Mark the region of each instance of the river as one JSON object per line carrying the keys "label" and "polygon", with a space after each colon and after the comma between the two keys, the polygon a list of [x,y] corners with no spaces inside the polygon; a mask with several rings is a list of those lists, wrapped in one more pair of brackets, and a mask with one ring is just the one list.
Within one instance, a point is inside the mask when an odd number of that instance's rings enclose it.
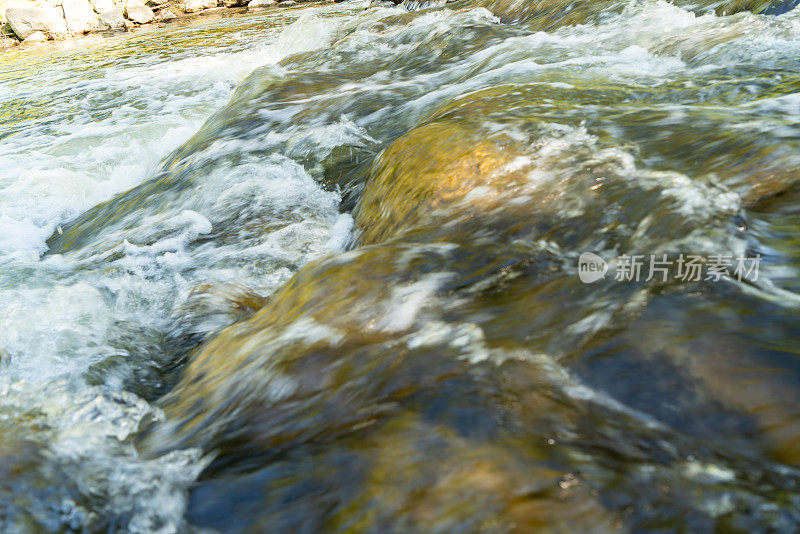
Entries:
{"label": "river", "polygon": [[611,531],[788,532],[800,529],[800,11],[783,2],[732,2],[460,0],[451,4],[372,4],[360,1],[208,16],[127,34],[4,53],[0,58],[0,528],[4,532],[606,532]]}

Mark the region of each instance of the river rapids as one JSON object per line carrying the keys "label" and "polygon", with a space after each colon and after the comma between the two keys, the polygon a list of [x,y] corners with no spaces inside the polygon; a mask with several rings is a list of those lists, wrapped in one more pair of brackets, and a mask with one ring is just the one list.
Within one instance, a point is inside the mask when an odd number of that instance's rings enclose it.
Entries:
{"label": "river rapids", "polygon": [[[0,532],[796,532],[800,527],[800,13],[791,2],[618,0],[462,0],[393,5],[358,1],[209,16],[125,35],[0,55]],[[689,257],[699,276],[686,276]]]}

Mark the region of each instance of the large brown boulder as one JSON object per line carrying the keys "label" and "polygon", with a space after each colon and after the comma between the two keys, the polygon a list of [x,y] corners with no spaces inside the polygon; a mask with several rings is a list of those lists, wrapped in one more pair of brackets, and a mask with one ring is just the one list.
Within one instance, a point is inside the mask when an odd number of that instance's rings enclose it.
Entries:
{"label": "large brown boulder", "polygon": [[519,175],[508,167],[518,154],[519,144],[508,138],[485,139],[475,130],[451,122],[436,122],[415,129],[394,142],[379,158],[355,211],[355,219],[362,243],[368,244],[382,241],[418,223],[433,212],[442,211],[464,201],[475,208],[482,204],[484,209],[496,201],[503,191],[518,181]]}

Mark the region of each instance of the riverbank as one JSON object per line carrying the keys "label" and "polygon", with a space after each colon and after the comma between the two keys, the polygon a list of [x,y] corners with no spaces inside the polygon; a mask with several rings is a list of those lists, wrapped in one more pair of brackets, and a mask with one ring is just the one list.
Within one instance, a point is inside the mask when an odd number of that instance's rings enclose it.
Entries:
{"label": "riverbank", "polygon": [[320,3],[300,0],[101,0],[0,0],[0,51],[10,50],[20,46],[30,47],[40,45],[49,41],[60,41],[79,38],[92,34],[109,34],[132,31],[139,26],[170,23],[178,20],[233,10],[245,11],[289,7],[302,3]]}

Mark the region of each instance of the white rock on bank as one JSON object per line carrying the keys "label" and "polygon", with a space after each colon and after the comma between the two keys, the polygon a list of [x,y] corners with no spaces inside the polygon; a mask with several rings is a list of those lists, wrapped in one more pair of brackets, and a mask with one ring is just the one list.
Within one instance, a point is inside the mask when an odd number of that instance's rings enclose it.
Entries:
{"label": "white rock on bank", "polygon": [[169,10],[166,10],[159,14],[159,20],[162,22],[168,22],[174,20],[178,18],[173,12]]}
{"label": "white rock on bank", "polygon": [[62,7],[67,28],[70,33],[77,34],[87,33],[95,30],[98,26],[98,20],[91,3],[87,0],[62,0]]}
{"label": "white rock on bank", "polygon": [[52,39],[64,39],[67,35],[67,26],[61,10],[53,7],[40,8],[34,7],[9,7],[5,12],[6,19],[11,26],[13,31],[22,41],[35,32],[40,31]]}
{"label": "white rock on bank", "polygon": [[121,9],[113,9],[99,14],[98,17],[99,30],[122,30],[126,29],[125,20]]}
{"label": "white rock on bank", "polygon": [[205,2],[202,0],[188,0],[184,5],[184,13],[190,13],[197,12],[203,10]]}
{"label": "white rock on bank", "polygon": [[131,2],[126,5],[125,14],[127,18],[136,23],[143,24],[153,21],[155,17],[153,10],[141,3]]}
{"label": "white rock on bank", "polygon": [[113,0],[90,0],[95,10],[99,14],[104,13],[118,9],[118,7]]}
{"label": "white rock on bank", "polygon": [[22,41],[21,45],[28,45],[42,43],[47,41],[47,36],[41,31],[36,30],[32,33]]}
{"label": "white rock on bank", "polygon": [[184,12],[189,13],[197,12],[206,9],[214,8],[217,4],[216,0],[188,0],[184,6]]}
{"label": "white rock on bank", "polygon": [[255,8],[268,7],[272,6],[277,5],[277,0],[252,0],[247,4],[248,8]]}
{"label": "white rock on bank", "polygon": [[292,0],[287,0],[279,2],[280,5],[285,6],[290,6],[295,5],[298,3],[296,1]]}

